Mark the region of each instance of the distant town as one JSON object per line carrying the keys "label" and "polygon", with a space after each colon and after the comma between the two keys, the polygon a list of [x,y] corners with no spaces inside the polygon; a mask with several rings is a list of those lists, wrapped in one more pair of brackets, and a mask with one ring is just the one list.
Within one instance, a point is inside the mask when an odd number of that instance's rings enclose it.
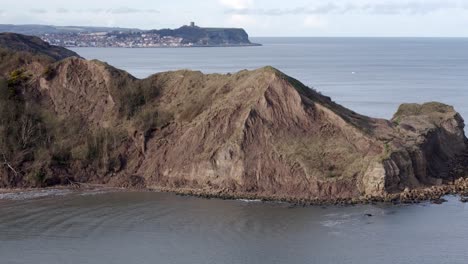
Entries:
{"label": "distant town", "polygon": [[83,33],[64,33],[46,34],[39,36],[45,41],[53,45],[68,47],[113,47],[136,48],[166,47],[170,47],[193,46],[193,43],[182,43],[183,38],[170,36],[160,36],[159,34],[146,32],[111,32],[89,33]]}
{"label": "distant town", "polygon": [[247,34],[243,29],[237,28],[204,28],[196,26],[194,22],[189,23],[191,24],[175,29],[149,30],[127,29],[112,29],[107,31],[83,30],[77,31],[60,29],[59,31],[43,32],[37,35],[42,39],[50,44],[65,47],[109,47],[132,48],[182,47],[219,46],[254,46],[259,45],[250,42]]}

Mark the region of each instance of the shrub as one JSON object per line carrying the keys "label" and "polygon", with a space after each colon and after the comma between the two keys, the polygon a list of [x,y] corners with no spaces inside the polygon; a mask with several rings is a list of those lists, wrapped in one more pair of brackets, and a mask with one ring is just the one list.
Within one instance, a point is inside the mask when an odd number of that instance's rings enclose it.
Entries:
{"label": "shrub", "polygon": [[397,116],[399,117],[396,117],[393,121],[394,124],[398,126],[401,124],[401,116]]}
{"label": "shrub", "polygon": [[93,165],[108,170],[116,167],[120,167],[120,160],[118,157],[118,149],[121,144],[128,137],[124,131],[118,129],[102,128],[89,134],[84,145],[80,147],[78,147],[72,152],[74,157],[79,157],[87,165]]}
{"label": "shrub", "polygon": [[139,113],[135,118],[134,125],[137,130],[142,131],[146,137],[151,131],[164,126],[171,122],[173,119],[173,115],[166,111],[156,109],[146,108]]}
{"label": "shrub", "polygon": [[27,72],[23,69],[18,69],[11,72],[7,81],[9,87],[12,87],[17,86],[26,81],[31,77],[26,73]]}
{"label": "shrub", "polygon": [[52,152],[51,163],[52,165],[59,166],[67,166],[71,159],[71,153],[69,149],[60,148]]}
{"label": "shrub", "polygon": [[73,160],[86,161],[88,158],[88,152],[87,145],[83,144],[75,147],[71,150],[71,156]]}
{"label": "shrub", "polygon": [[33,172],[33,180],[34,180],[36,184],[41,186],[44,182],[46,178],[46,176],[45,172],[41,169],[38,170]]}
{"label": "shrub", "polygon": [[127,117],[131,117],[135,115],[135,114],[140,108],[142,106],[145,104],[145,99],[143,94],[138,91],[128,91],[124,93],[123,106],[123,111],[125,116]]}
{"label": "shrub", "polygon": [[121,103],[121,111],[125,117],[129,118],[134,116],[138,112],[142,109],[142,107],[150,102],[160,94],[159,90],[153,85],[148,81],[140,83],[138,86],[127,85],[119,91],[119,100]]}

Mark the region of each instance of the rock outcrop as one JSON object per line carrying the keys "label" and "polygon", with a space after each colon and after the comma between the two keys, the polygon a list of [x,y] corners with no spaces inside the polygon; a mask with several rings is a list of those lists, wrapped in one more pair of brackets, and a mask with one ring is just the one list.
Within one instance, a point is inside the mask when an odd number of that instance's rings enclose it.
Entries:
{"label": "rock outcrop", "polygon": [[[15,120],[26,120],[21,123],[12,121],[13,117],[0,117],[4,165],[0,171],[0,186],[39,186],[72,182],[90,182],[129,187],[149,187],[176,190],[194,189],[199,193],[215,193],[233,196],[286,197],[311,200],[356,199],[360,197],[381,197],[411,189],[445,184],[465,176],[467,143],[463,120],[452,107],[438,103],[402,105],[392,120],[375,119],[358,114],[335,103],[329,98],[270,67],[224,75],[186,71],[164,72],[141,80],[99,61],[89,61],[76,57],[61,60],[37,62],[48,72],[28,70],[15,82],[8,79],[9,73],[1,72],[7,82],[0,82],[3,91],[15,91],[16,98],[2,97],[5,105],[13,100],[22,102],[14,116]],[[27,130],[33,135],[34,141],[10,135]],[[20,126],[14,131],[7,131],[9,123]],[[31,109],[42,109],[25,117]]]}
{"label": "rock outcrop", "polygon": [[176,29],[171,29],[151,30],[147,32],[158,34],[162,37],[167,36],[173,37],[177,37],[182,39],[182,43],[187,44],[191,43],[196,46],[215,46],[248,45],[258,45],[250,42],[249,37],[247,33],[244,29],[240,28],[204,28],[196,26],[183,26]]}

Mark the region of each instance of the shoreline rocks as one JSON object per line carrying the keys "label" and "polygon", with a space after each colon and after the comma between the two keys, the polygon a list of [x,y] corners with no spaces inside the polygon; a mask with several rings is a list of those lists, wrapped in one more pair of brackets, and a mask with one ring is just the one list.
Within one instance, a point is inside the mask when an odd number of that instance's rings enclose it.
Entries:
{"label": "shoreline rocks", "polygon": [[468,197],[464,197],[468,192],[468,178],[461,178],[450,184],[410,190],[409,189],[404,192],[391,194],[386,194],[381,197],[368,196],[356,198],[344,199],[334,199],[330,200],[292,197],[270,196],[263,196],[254,194],[242,193],[233,193],[220,191],[216,191],[204,189],[178,189],[159,187],[149,187],[148,190],[153,191],[168,192],[183,196],[189,196],[208,199],[237,200],[241,199],[252,200],[260,200],[263,202],[285,202],[301,206],[346,205],[368,204],[377,203],[402,204],[415,204],[425,202],[431,202],[435,204],[441,204],[447,201],[443,197],[447,195],[459,195],[462,202],[468,202]]}
{"label": "shoreline rocks", "polygon": [[[81,190],[69,185],[63,185],[44,188],[10,189],[0,189],[0,200],[4,200],[31,199],[80,193],[93,192],[119,192],[134,191],[143,192],[147,191],[152,192],[172,193],[179,196],[187,196],[205,199],[240,200],[266,202],[281,202],[291,204],[292,207],[303,206],[350,206],[362,204],[372,204],[381,203],[397,205],[400,204],[416,204],[426,202],[430,202],[434,204],[442,204],[448,201],[442,197],[449,195],[457,195],[462,203],[468,203],[468,178],[462,178],[457,180],[452,184],[407,190],[401,193],[387,194],[381,197],[368,196],[348,199],[334,199],[330,200],[307,198],[272,196],[263,196],[250,193],[232,193],[227,190],[222,191],[203,189],[192,189],[188,188],[178,189],[154,186],[146,188],[130,187],[124,188],[120,188],[98,184],[83,184]],[[8,198],[13,197],[13,199]]]}

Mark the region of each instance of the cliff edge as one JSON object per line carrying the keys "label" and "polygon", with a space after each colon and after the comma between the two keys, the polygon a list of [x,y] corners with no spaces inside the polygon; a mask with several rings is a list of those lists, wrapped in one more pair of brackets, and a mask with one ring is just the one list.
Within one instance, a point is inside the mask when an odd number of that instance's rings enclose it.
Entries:
{"label": "cliff edge", "polygon": [[[215,74],[206,75],[195,71],[180,71],[159,73],[141,80],[100,61],[89,61],[73,56],[60,59],[48,56],[53,60],[32,60],[40,66],[17,65],[17,69],[1,72],[0,89],[1,93],[0,141],[3,163],[0,173],[0,187],[23,187],[86,182],[128,187],[146,187],[177,191],[194,190],[198,193],[244,197],[290,198],[311,200],[356,199],[363,197],[384,197],[411,189],[447,184],[465,176],[467,144],[463,120],[453,107],[438,103],[401,105],[392,120],[375,119],[355,113],[271,67],[225,75]],[[0,61],[0,69],[6,68]]]}

